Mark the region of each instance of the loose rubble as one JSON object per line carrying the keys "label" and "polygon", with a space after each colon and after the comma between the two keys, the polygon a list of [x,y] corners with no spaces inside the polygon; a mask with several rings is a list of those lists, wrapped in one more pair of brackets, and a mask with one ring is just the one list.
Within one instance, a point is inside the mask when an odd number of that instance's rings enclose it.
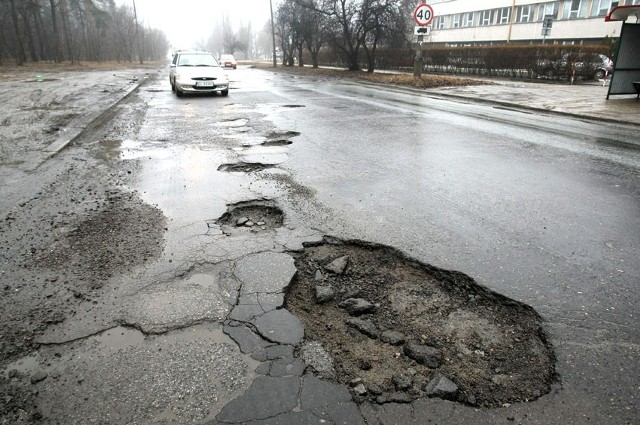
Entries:
{"label": "loose rubble", "polygon": [[296,256],[297,273],[286,295],[284,307],[299,317],[305,328],[305,343],[300,350],[302,358],[310,369],[322,376],[348,386],[355,400],[379,403],[407,403],[422,397],[435,397],[479,406],[496,407],[504,404],[535,399],[548,392],[555,377],[553,351],[544,334],[539,316],[529,307],[492,292],[459,273],[445,271],[421,264],[390,248],[361,242],[348,243],[336,240],[328,240],[323,243],[313,244]]}

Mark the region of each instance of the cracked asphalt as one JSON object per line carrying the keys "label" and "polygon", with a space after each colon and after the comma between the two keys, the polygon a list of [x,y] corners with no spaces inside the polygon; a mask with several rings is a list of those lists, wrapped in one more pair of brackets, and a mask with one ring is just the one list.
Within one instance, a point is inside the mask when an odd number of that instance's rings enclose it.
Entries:
{"label": "cracked asphalt", "polygon": [[[288,148],[302,133],[270,117],[277,110],[301,109],[288,102],[275,103],[261,81],[238,72],[229,97],[187,98],[177,103],[170,91],[164,70],[130,69],[90,73],[52,72],[39,87],[28,73],[14,71],[3,78],[0,91],[7,113],[1,128],[3,139],[14,142],[15,150],[4,143],[0,152],[3,202],[0,210],[1,276],[0,387],[2,424],[125,424],[367,424],[452,423],[463,419],[470,423],[589,423],[609,417],[611,423],[632,423],[638,407],[632,395],[620,408],[619,417],[574,411],[564,404],[561,381],[541,400],[495,409],[484,409],[440,399],[421,399],[411,403],[357,404],[350,389],[312,374],[309,365],[332,370],[323,350],[305,340],[303,322],[284,307],[285,295],[297,272],[292,254],[301,252],[305,244],[319,244],[327,233],[354,234],[317,195],[316,190],[295,180],[286,165],[292,156]],[[234,89],[252,93],[251,102],[234,101]],[[233,208],[248,202],[255,208],[233,214]],[[270,219],[275,205],[284,213],[281,221]],[[629,347],[628,360],[637,359],[637,347]],[[207,102],[211,114],[203,114],[202,103]],[[223,224],[219,221],[226,213],[233,218]],[[15,95],[18,88],[29,95]]]}

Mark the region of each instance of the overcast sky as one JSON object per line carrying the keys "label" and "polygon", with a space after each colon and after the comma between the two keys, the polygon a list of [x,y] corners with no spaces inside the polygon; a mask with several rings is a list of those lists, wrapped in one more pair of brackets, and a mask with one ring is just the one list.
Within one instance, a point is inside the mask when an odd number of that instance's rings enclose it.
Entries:
{"label": "overcast sky", "polygon": [[[260,31],[265,23],[270,21],[270,13],[269,0],[179,0],[175,1],[161,0],[135,0],[138,18],[144,25],[164,31],[173,48],[192,48],[199,41],[208,39],[212,31],[212,27],[220,22],[220,17],[227,12],[232,23],[237,25],[251,21],[254,32]],[[116,0],[117,4],[126,4],[133,8],[133,0]],[[274,10],[279,0],[273,0]]]}

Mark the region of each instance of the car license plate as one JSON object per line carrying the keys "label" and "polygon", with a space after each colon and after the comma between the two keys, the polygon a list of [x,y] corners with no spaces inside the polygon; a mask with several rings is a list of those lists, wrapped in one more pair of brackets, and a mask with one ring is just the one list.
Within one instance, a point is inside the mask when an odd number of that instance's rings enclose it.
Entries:
{"label": "car license plate", "polygon": [[201,82],[196,82],[196,86],[199,87],[212,87],[214,86],[214,82],[208,81],[199,81]]}

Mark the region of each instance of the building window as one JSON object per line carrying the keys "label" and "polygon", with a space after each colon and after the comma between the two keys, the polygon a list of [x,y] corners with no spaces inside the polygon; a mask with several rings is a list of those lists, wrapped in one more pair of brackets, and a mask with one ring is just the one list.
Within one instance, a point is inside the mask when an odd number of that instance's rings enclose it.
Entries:
{"label": "building window", "polygon": [[626,0],[625,5],[640,5],[640,0]]}
{"label": "building window", "polygon": [[505,8],[498,9],[498,23],[501,24],[507,24],[510,22],[511,8],[507,7]]}
{"label": "building window", "polygon": [[547,15],[552,15],[553,19],[557,19],[558,17],[559,6],[559,2],[555,2],[542,4],[539,7],[538,16],[537,18],[538,22],[542,22]]}
{"label": "building window", "polygon": [[592,17],[599,17],[606,16],[608,12],[611,7],[611,0],[593,0],[592,7],[590,15]]}
{"label": "building window", "polygon": [[474,14],[473,12],[463,13],[463,24],[462,22],[463,27],[470,27],[474,26]]}
{"label": "building window", "polygon": [[586,17],[587,1],[585,0],[572,0],[570,1],[566,1],[563,13],[563,19],[573,19],[582,18]]}
{"label": "building window", "polygon": [[436,16],[434,19],[433,29],[445,29],[445,16]]}
{"label": "building window", "polygon": [[533,6],[531,5],[525,5],[523,6],[519,6],[517,10],[517,22],[522,23],[531,22],[533,19]]}
{"label": "building window", "polygon": [[461,23],[461,15],[459,14],[457,14],[452,16],[452,28],[456,28],[460,27]]}
{"label": "building window", "polygon": [[486,10],[481,12],[480,21],[480,26],[489,26],[493,24],[494,22],[494,10]]}

